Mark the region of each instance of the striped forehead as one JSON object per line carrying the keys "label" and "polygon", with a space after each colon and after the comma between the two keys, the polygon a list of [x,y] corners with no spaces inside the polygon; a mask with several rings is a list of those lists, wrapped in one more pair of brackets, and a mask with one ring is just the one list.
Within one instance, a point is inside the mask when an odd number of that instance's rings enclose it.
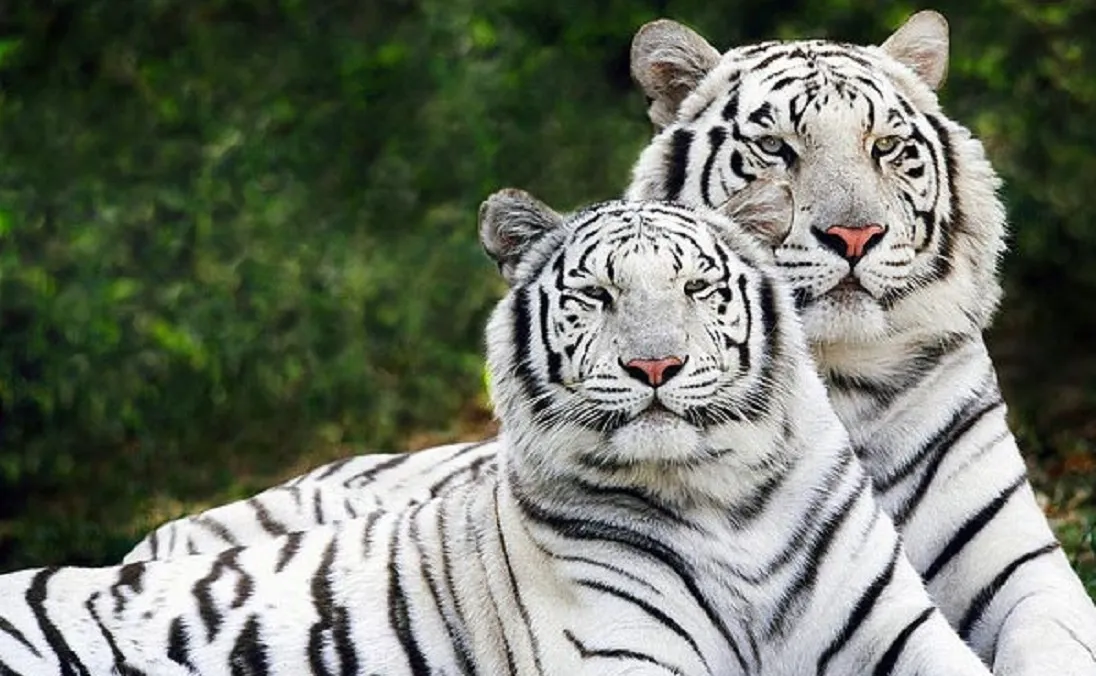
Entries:
{"label": "striped forehead", "polygon": [[781,43],[765,43],[728,52],[726,59],[732,66],[724,113],[725,120],[735,118],[769,128],[777,127],[789,121],[799,127],[809,115],[850,108],[864,111],[866,128],[873,128],[878,122],[895,124],[915,114],[912,104],[890,84],[881,69],[877,56],[858,46],[824,41],[802,41]]}
{"label": "striped forehead", "polygon": [[643,205],[642,207],[626,206],[603,211],[583,217],[574,227],[570,238],[562,253],[562,262],[572,276],[589,275],[605,276],[614,279],[637,272],[647,274],[663,270],[672,274],[684,269],[703,270],[726,266],[726,251],[717,242],[709,225],[688,212],[658,205]]}

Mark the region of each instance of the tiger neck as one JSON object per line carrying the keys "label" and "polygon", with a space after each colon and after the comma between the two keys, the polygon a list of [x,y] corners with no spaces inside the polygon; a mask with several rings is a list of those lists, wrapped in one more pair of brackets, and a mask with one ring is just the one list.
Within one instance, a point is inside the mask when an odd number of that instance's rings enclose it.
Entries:
{"label": "tiger neck", "polygon": [[971,407],[971,402],[1000,400],[1000,394],[995,372],[984,341],[980,335],[944,336],[932,341],[919,341],[908,345],[814,346],[830,400],[850,436],[857,453],[873,476],[885,475],[903,460],[918,442],[944,425],[956,412]]}
{"label": "tiger neck", "polygon": [[896,394],[916,385],[921,379],[954,354],[987,354],[982,334],[973,332],[948,332],[857,342],[815,342],[811,344],[811,351],[830,395],[852,389],[883,391]]}

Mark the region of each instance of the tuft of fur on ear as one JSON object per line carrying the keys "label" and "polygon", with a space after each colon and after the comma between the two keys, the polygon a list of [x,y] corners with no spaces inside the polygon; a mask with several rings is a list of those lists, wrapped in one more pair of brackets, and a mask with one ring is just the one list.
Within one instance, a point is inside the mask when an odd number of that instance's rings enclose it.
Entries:
{"label": "tuft of fur on ear", "polygon": [[913,70],[931,89],[937,90],[941,87],[947,75],[949,54],[949,29],[947,21],[939,12],[924,10],[914,14],[881,45],[881,49],[891,57]]}
{"label": "tuft of fur on ear", "polygon": [[756,236],[768,246],[775,248],[786,238],[791,229],[794,216],[794,202],[791,189],[787,181],[762,178],[753,181],[744,188],[735,193],[718,209],[746,231]]}
{"label": "tuft of fur on ear", "polygon": [[512,286],[516,281],[516,270],[522,258],[544,236],[562,225],[563,217],[546,205],[524,191],[509,187],[492,194],[481,205],[479,211],[479,231],[481,243],[489,256],[496,262],[502,275]]}
{"label": "tuft of fur on ear", "polygon": [[643,25],[633,38],[631,49],[631,74],[650,101],[648,116],[659,130],[672,122],[682,101],[720,61],[721,53],[694,31],[683,25],[668,19],[660,19]]}

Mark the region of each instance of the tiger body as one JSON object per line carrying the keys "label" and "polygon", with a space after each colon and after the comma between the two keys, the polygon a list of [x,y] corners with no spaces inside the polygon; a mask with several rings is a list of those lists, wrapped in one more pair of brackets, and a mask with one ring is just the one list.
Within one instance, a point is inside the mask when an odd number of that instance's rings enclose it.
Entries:
{"label": "tiger body", "polygon": [[[1005,245],[1005,213],[996,193],[999,183],[976,138],[942,113],[932,91],[946,72],[946,36],[916,17],[880,48],[815,41],[760,44],[706,57],[711,64],[637,163],[628,195],[665,198],[714,207],[758,177],[788,176],[799,207],[791,233],[771,242],[779,266],[795,290],[796,303],[833,404],[873,482],[878,500],[901,532],[908,556],[946,617],[997,674],[1096,675],[1096,610],[1057,542],[1027,480],[1025,464],[1007,424],[1006,409],[982,335],[1001,297],[996,265]],[[658,52],[668,42],[657,34],[650,38],[655,63],[685,58]]]}
{"label": "tiger body", "polygon": [[[989,674],[934,606],[902,552],[897,533],[879,508],[807,351],[789,293],[778,281],[768,253],[728,219],[658,202],[609,202],[565,219],[524,195],[505,191],[484,205],[483,241],[513,286],[487,325],[488,361],[501,428],[499,470],[415,504],[208,555],[135,563],[104,569],[51,568],[0,576],[0,674],[295,674],[299,673],[672,674]],[[790,223],[790,194],[778,191],[752,204],[744,219]]]}
{"label": "tiger body", "polygon": [[[717,208],[758,178],[781,176],[790,182],[798,205],[792,229],[776,238],[760,232],[790,284],[814,356],[832,402],[872,480],[879,501],[902,532],[906,552],[946,617],[997,674],[1096,675],[1096,610],[1057,544],[1029,485],[982,335],[1001,298],[996,266],[1005,246],[1005,213],[996,192],[1000,184],[976,138],[942,112],[933,91],[942,81],[947,67],[947,30],[938,14],[917,14],[879,48],[820,41],[773,42],[733,49],[721,55],[696,34],[673,22],[656,22],[641,30],[633,46],[633,72],[651,101],[650,116],[660,130],[635,166],[628,197],[666,199]],[[421,500],[438,490],[491,476],[499,442],[421,451],[413,461],[394,456],[364,456],[316,470],[293,488],[277,487],[248,500],[165,525],[139,545],[129,558],[171,557],[189,551],[215,551],[228,546],[225,534],[244,542],[271,536],[254,517],[258,507],[276,514],[286,530],[350,518],[377,507]],[[300,491],[319,498],[323,510],[295,507]]]}

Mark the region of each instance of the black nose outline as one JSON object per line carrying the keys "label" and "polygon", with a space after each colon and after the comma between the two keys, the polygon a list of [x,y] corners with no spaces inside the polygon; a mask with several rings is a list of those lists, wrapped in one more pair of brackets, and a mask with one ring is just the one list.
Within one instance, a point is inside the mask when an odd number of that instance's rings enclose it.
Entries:
{"label": "black nose outline", "polygon": [[849,262],[851,267],[856,265],[867,253],[881,242],[888,230],[884,225],[880,230],[870,235],[861,248],[861,255],[849,255],[848,251],[849,247],[848,242],[838,235],[817,228],[813,225],[810,230],[817,240],[826,248]]}
{"label": "black nose outline", "polygon": [[[680,373],[687,362],[688,358],[682,359],[675,356],[668,356],[655,359],[633,359],[626,363],[623,359],[618,357],[618,362],[623,370],[631,377],[653,388],[658,388]],[[666,365],[657,376],[653,376],[639,366],[634,365],[635,362],[656,362],[673,360],[677,362]],[[652,377],[656,378],[656,382],[652,382]]]}

